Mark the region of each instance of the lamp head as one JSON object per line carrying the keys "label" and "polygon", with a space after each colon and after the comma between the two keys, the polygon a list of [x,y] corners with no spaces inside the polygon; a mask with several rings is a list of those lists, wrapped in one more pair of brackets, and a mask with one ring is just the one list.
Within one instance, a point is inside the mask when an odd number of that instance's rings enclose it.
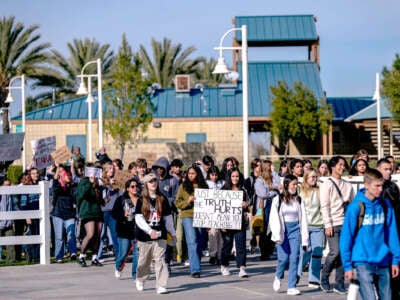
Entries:
{"label": "lamp head", "polygon": [[230,72],[226,65],[223,57],[219,57],[218,60],[217,65],[215,67],[214,71],[211,73],[216,74],[226,74]]}
{"label": "lamp head", "polygon": [[78,90],[76,94],[79,95],[87,95],[88,93],[88,91],[86,85],[85,85],[83,77],[81,77],[81,80]]}
{"label": "lamp head", "polygon": [[94,98],[91,93],[88,95],[86,102],[88,103],[91,102],[93,103],[94,102]]}
{"label": "lamp head", "polygon": [[9,92],[6,99],[5,103],[13,103],[14,101],[13,97],[12,96],[11,92]]}

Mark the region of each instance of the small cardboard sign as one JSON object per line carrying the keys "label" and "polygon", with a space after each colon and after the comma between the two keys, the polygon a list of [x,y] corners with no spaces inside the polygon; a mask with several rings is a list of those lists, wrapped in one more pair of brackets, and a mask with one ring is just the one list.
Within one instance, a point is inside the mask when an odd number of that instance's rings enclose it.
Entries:
{"label": "small cardboard sign", "polygon": [[51,154],[52,157],[56,163],[61,164],[59,163],[64,163],[73,156],[72,155],[72,154],[68,147],[69,146],[64,145],[53,152]]}
{"label": "small cardboard sign", "polygon": [[102,169],[94,167],[85,167],[85,171],[84,175],[87,177],[91,177],[100,178],[102,177]]}
{"label": "small cardboard sign", "polygon": [[114,175],[114,182],[113,186],[118,189],[123,190],[125,189],[125,184],[128,180],[132,178],[134,176],[130,173],[125,171],[123,171],[116,169]]}

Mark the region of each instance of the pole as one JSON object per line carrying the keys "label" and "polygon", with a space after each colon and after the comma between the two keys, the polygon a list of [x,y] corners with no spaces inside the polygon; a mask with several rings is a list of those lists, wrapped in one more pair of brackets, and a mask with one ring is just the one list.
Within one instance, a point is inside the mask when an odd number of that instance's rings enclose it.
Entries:
{"label": "pole", "polygon": [[91,84],[91,80],[89,76],[88,81],[88,96],[87,100],[88,104],[88,146],[88,159],[91,163],[92,161],[92,105]]}
{"label": "pole", "polygon": [[380,99],[380,78],[379,73],[376,73],[376,91],[377,111],[377,127],[378,147],[378,160],[382,158],[382,148],[381,129],[381,118]]}
{"label": "pole", "polygon": [[102,77],[101,62],[101,58],[97,59],[97,65],[98,85],[98,118],[99,142],[99,148],[103,147],[103,104],[102,85]]}
{"label": "pole", "polygon": [[243,163],[244,177],[247,178],[249,173],[249,155],[248,150],[249,152],[248,131],[248,58],[247,33],[247,29],[246,25],[241,26],[242,36],[242,73],[243,79],[242,77],[243,83]]}
{"label": "pole", "polygon": [[26,133],[26,114],[25,95],[25,75],[21,75],[21,95],[22,119],[22,130],[24,133],[25,134],[23,142],[22,158],[22,162],[23,170],[24,172],[26,169],[26,142],[27,138]]}

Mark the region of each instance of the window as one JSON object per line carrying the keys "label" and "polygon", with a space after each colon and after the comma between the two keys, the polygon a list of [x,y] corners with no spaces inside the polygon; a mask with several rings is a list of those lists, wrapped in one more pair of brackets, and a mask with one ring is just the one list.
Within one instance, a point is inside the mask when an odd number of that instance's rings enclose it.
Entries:
{"label": "window", "polygon": [[199,143],[206,142],[206,133],[186,133],[186,143]]}

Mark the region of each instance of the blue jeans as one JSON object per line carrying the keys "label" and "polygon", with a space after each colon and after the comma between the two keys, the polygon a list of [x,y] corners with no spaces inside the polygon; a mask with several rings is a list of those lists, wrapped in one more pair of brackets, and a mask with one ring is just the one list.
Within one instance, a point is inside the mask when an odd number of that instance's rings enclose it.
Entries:
{"label": "blue jeans", "polygon": [[68,250],[70,254],[76,254],[76,248],[75,225],[75,219],[73,218],[65,220],[55,216],[52,217],[55,237],[55,250],[54,254],[56,259],[59,260],[63,258],[64,254],[64,228],[67,234],[67,242]]}
{"label": "blue jeans", "polygon": [[184,230],[188,251],[190,264],[190,273],[192,274],[201,272],[200,260],[201,254],[198,253],[198,240],[200,233],[199,229],[193,227],[193,218],[182,218],[182,223]]}
{"label": "blue jeans", "polygon": [[309,251],[304,252],[301,246],[300,253],[300,261],[298,271],[298,276],[302,277],[302,271],[309,261],[309,275],[308,282],[319,283],[320,281],[320,275],[321,269],[324,244],[325,235],[323,227],[318,227],[310,226],[308,227],[309,239]]}
{"label": "blue jeans", "polygon": [[365,264],[356,266],[357,273],[357,277],[360,283],[360,293],[363,300],[376,300],[375,291],[375,286],[374,282],[376,282],[376,289],[378,293],[380,299],[391,299],[390,274],[390,267],[380,267],[369,264]]}
{"label": "blue jeans", "polygon": [[118,244],[119,248],[118,251],[118,255],[116,258],[116,270],[122,271],[124,267],[125,261],[127,257],[130,247],[133,246],[132,253],[132,278],[136,280],[136,271],[138,260],[138,251],[137,242],[136,240],[132,240],[125,238],[118,237]]}
{"label": "blue jeans", "polygon": [[299,255],[301,243],[301,237],[300,228],[298,222],[284,222],[285,228],[284,240],[282,244],[277,244],[277,250],[278,262],[276,270],[276,277],[279,279],[283,279],[285,270],[289,264],[288,284],[288,288],[295,288],[297,279],[297,272],[299,261]]}
{"label": "blue jeans", "polygon": [[114,253],[115,257],[118,257],[118,248],[119,250],[118,243],[118,239],[116,231],[116,220],[111,216],[111,212],[109,211],[105,211],[103,212],[104,220],[100,237],[100,244],[98,252],[98,258],[102,258],[102,252],[104,244],[104,238],[107,234],[107,226],[110,230],[110,232],[113,244]]}

